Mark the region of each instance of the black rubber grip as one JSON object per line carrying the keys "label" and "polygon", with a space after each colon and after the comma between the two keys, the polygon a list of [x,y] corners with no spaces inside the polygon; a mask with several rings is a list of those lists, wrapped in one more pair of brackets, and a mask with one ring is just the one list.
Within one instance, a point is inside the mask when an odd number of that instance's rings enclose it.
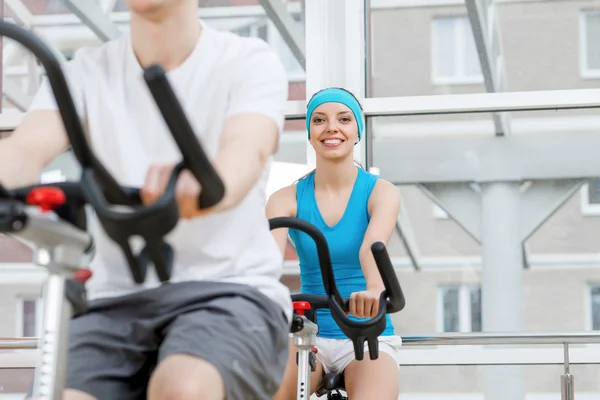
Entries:
{"label": "black rubber grip", "polygon": [[371,247],[372,253],[385,286],[387,298],[387,313],[394,313],[402,310],[405,306],[405,299],[404,295],[385,245],[381,242],[376,242]]}
{"label": "black rubber grip", "polygon": [[184,167],[190,170],[201,185],[201,192],[199,200],[199,208],[206,208],[214,206],[222,200],[225,192],[224,185],[202,148],[177,97],[168,81],[163,68],[157,65],[153,65],[145,70],[144,78],[151,93],[171,133],[183,156]]}

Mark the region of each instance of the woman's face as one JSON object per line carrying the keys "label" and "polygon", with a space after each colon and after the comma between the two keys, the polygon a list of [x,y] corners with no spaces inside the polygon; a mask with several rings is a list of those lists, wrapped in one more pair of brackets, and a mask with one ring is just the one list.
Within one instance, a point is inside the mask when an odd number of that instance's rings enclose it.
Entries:
{"label": "woman's face", "polygon": [[340,103],[331,102],[322,104],[315,109],[311,117],[310,126],[310,142],[318,156],[331,160],[338,160],[353,155],[354,144],[358,142],[358,124],[350,108]]}

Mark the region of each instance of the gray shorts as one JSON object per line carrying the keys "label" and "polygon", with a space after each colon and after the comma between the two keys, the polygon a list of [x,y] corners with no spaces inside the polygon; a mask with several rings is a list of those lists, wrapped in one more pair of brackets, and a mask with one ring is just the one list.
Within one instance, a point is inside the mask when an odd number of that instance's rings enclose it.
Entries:
{"label": "gray shorts", "polygon": [[95,301],[90,304],[90,312],[72,321],[68,364],[67,387],[85,392],[101,400],[130,400],[145,399],[149,378],[157,363],[169,355],[178,354],[192,355],[206,360],[219,370],[224,381],[228,400],[266,400],[272,398],[282,381],[288,355],[288,338],[290,327],[281,307],[254,288],[245,285],[209,282],[187,282],[162,285],[157,288],[122,297]]}

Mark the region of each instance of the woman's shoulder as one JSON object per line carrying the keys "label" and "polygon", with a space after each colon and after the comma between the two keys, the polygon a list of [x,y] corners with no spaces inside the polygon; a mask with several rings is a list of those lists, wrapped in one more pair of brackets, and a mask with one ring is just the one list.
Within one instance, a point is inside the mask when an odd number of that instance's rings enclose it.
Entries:
{"label": "woman's shoulder", "polygon": [[369,200],[369,205],[371,206],[377,203],[384,203],[390,205],[394,204],[399,204],[401,199],[400,192],[399,188],[391,182],[380,177],[378,178],[371,192]]}
{"label": "woman's shoulder", "polygon": [[271,194],[269,198],[268,203],[290,203],[293,201],[295,204],[296,196],[296,184],[294,184],[281,188]]}
{"label": "woman's shoulder", "polygon": [[296,191],[295,185],[291,185],[282,188],[274,192],[269,198],[267,202],[266,209],[267,218],[284,217],[295,217],[297,210],[296,199],[295,195]]}

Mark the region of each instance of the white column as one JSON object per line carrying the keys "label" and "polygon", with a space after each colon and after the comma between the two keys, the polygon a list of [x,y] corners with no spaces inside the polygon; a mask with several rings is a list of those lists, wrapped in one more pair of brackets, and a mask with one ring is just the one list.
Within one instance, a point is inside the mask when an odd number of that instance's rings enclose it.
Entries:
{"label": "white column", "polygon": [[[305,0],[306,64],[306,87],[307,101],[316,92],[324,88],[333,86],[345,88],[350,91],[360,100],[365,97],[365,35],[364,18],[365,14],[364,1],[358,0]],[[366,156],[363,140],[355,148],[354,157],[363,164]],[[313,168],[315,164],[315,154],[311,145],[307,143],[307,163],[309,167]]]}
{"label": "white column", "polygon": [[[482,281],[482,314],[483,330],[487,332],[500,332],[505,331],[518,332],[523,330],[523,258],[519,228],[520,224],[519,215],[521,193],[517,182],[495,182],[482,185],[481,201],[482,211],[482,256],[483,260]],[[484,372],[484,386],[485,400],[525,400],[523,368],[519,366],[486,366]]]}

